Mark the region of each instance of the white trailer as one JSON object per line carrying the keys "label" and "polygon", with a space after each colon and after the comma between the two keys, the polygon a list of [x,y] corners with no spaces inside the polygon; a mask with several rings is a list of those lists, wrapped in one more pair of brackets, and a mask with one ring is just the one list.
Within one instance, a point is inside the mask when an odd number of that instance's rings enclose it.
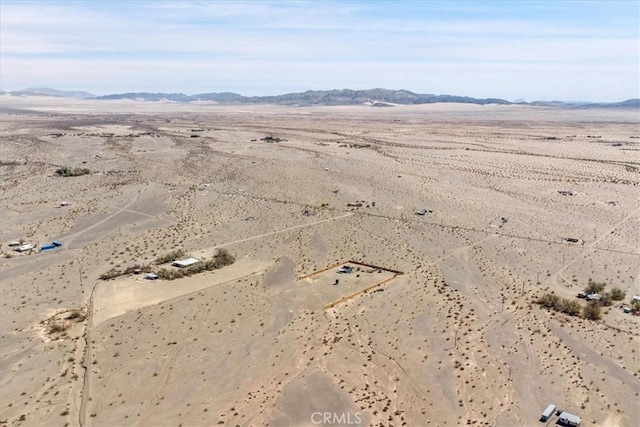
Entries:
{"label": "white trailer", "polygon": [[18,252],[25,252],[31,250],[35,248],[35,245],[34,245],[30,243],[26,243],[22,245],[15,249]]}
{"label": "white trailer", "polygon": [[559,416],[559,423],[560,423],[567,426],[574,427],[578,427],[582,420],[579,416],[571,414],[566,412],[562,412]]}
{"label": "white trailer", "polygon": [[545,410],[542,414],[540,421],[545,422],[547,422],[554,413],[557,407],[553,404],[549,404]]}

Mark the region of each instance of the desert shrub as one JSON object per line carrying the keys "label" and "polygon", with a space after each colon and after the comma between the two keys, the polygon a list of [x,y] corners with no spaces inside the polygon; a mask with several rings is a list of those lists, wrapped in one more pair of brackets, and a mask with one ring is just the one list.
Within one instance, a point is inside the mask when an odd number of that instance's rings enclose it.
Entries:
{"label": "desert shrub", "polygon": [[99,277],[100,280],[107,280],[121,276],[124,273],[120,270],[115,268],[111,269],[105,273],[101,274]]}
{"label": "desert shrub", "polygon": [[157,276],[161,279],[168,280],[173,280],[178,279],[184,277],[184,274],[182,270],[167,269],[163,268],[164,269],[160,269],[156,272]]}
{"label": "desert shrub", "polygon": [[70,320],[75,320],[78,322],[84,321],[86,318],[86,316],[81,310],[77,309],[72,309],[69,313],[65,318],[65,319]]}
{"label": "desert shrub", "polygon": [[62,323],[56,322],[54,322],[49,325],[47,332],[50,334],[60,333],[63,332],[67,329],[68,329],[68,325],[66,325]]}
{"label": "desert shrub", "polygon": [[552,293],[549,293],[544,295],[538,300],[538,304],[539,304],[547,308],[554,308],[559,307],[560,302],[560,298],[556,295]]}
{"label": "desert shrub", "polygon": [[222,248],[217,250],[213,258],[215,264],[215,268],[221,268],[225,266],[233,264],[235,261],[235,257],[229,253],[226,249]]}
{"label": "desert shrub", "polygon": [[149,265],[134,264],[136,265],[134,265],[126,268],[123,273],[124,275],[128,274],[132,274],[137,270],[139,270],[144,273],[148,273],[152,271],[152,267]]}
{"label": "desert shrub", "polygon": [[179,249],[165,254],[158,257],[154,260],[154,264],[158,265],[166,263],[171,262],[179,258],[185,257],[186,254],[183,249]]}
{"label": "desert shrub", "polygon": [[143,265],[138,264],[128,267],[123,270],[118,270],[120,269],[113,268],[107,272],[100,275],[99,279],[103,280],[107,280],[119,277],[124,275],[133,274],[136,270],[140,270],[141,272],[148,273],[152,271],[152,267],[149,265]]}
{"label": "desert shrub", "polygon": [[599,303],[596,301],[590,301],[583,309],[583,314],[584,318],[591,320],[599,320],[601,317],[601,311]]}
{"label": "desert shrub", "polygon": [[215,270],[216,269],[216,265],[215,260],[211,259],[212,260],[206,260],[201,262],[203,269],[207,271]]}
{"label": "desert shrub", "polygon": [[66,167],[66,166],[56,170],[55,172],[58,176],[65,177],[81,176],[82,175],[90,174],[91,172],[89,169],[85,168],[76,168]]}
{"label": "desert shrub", "polygon": [[620,288],[614,287],[610,292],[611,298],[615,301],[620,301],[625,299],[626,295],[624,291],[623,292]]}
{"label": "desert shrub", "polygon": [[562,299],[560,311],[564,313],[573,316],[577,316],[581,314],[582,308],[581,304],[578,301],[566,299]]}
{"label": "desert shrub", "polygon": [[599,301],[599,302],[601,306],[605,306],[607,307],[613,305],[613,299],[611,293],[607,292],[602,295]]}
{"label": "desert shrub", "polygon": [[634,315],[640,315],[640,301],[636,300],[632,300],[631,302],[631,306],[632,312]]}
{"label": "desert shrub", "polygon": [[576,316],[580,314],[582,310],[582,306],[578,301],[562,298],[552,293],[547,293],[540,298],[537,302],[541,305],[547,308],[564,313],[571,316]]}
{"label": "desert shrub", "polygon": [[590,293],[599,293],[603,292],[606,286],[606,284],[607,283],[590,281],[586,288],[585,287],[585,292]]}

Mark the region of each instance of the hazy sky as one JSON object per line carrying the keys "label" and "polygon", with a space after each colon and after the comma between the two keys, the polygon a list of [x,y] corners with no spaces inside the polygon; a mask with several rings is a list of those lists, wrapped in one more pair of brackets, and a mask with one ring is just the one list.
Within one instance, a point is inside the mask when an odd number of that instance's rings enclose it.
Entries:
{"label": "hazy sky", "polygon": [[246,95],[277,94],[315,89],[363,89],[379,87],[427,93],[534,100],[572,100],[617,101],[640,96],[640,3],[636,1],[392,1],[292,1],[286,2],[250,1],[64,1],[0,1],[0,87],[5,90],[44,86],[67,90],[85,90],[98,94],[133,91],[198,93],[232,91]]}

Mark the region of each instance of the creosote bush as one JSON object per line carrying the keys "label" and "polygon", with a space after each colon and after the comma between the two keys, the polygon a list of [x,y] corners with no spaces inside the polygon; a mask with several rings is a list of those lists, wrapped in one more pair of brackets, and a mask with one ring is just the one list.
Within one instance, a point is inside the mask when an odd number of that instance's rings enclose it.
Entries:
{"label": "creosote bush", "polygon": [[236,258],[225,249],[218,249],[212,259],[208,260],[204,260],[198,263],[179,270],[175,269],[168,269],[164,268],[157,271],[157,274],[160,279],[173,280],[207,271],[215,270],[234,263]]}
{"label": "creosote bush", "polygon": [[619,288],[615,287],[610,292],[611,298],[615,301],[620,301],[625,299],[626,295],[626,293]]}
{"label": "creosote bush", "polygon": [[55,173],[59,176],[64,177],[68,177],[79,176],[88,174],[92,173],[90,172],[92,171],[86,168],[73,168],[65,166],[56,170]]}
{"label": "creosote bush", "polygon": [[[200,261],[198,263],[182,269],[168,268],[161,268],[156,271],[158,278],[166,280],[173,280],[207,271],[219,269],[235,262],[235,257],[229,253],[226,249],[218,249],[212,259]],[[148,273],[153,271],[152,265],[141,265],[137,264],[122,270],[114,268],[98,277],[102,280],[107,280],[130,274],[139,271],[143,273]],[[181,249],[157,257],[153,264],[157,265],[167,263],[188,255]]]}
{"label": "creosote bush", "polygon": [[[537,302],[541,306],[573,316],[577,316],[582,315],[583,318],[590,320],[600,320],[602,316],[601,309],[602,306],[608,306],[612,305],[613,298],[612,297],[613,291],[610,293],[605,293],[600,300],[590,300],[586,306],[582,306],[578,301],[562,298],[552,293],[548,293],[539,298]],[[640,302],[637,303],[637,311],[640,312]],[[602,291],[604,287],[598,289]]]}
{"label": "creosote bush", "polygon": [[177,250],[170,252],[160,256],[154,260],[154,264],[158,265],[174,261],[175,260],[180,258],[185,257],[186,253],[183,249],[177,249]]}
{"label": "creosote bush", "polygon": [[99,279],[103,280],[107,280],[119,277],[125,275],[132,274],[137,271],[144,273],[148,273],[152,271],[151,265],[143,265],[137,264],[132,266],[128,267],[123,270],[113,268],[99,276]]}
{"label": "creosote bush", "polygon": [[607,283],[590,281],[586,288],[585,287],[585,292],[589,294],[596,293],[602,293],[605,288],[606,284]]}
{"label": "creosote bush", "polygon": [[583,315],[586,319],[593,320],[599,320],[601,317],[601,313],[600,304],[596,301],[590,301],[583,309]]}

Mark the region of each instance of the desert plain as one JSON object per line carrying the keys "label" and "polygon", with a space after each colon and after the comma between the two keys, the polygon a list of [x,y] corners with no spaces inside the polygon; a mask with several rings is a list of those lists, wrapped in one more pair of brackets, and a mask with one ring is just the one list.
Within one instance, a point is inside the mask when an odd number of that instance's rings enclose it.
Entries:
{"label": "desert plain", "polygon": [[[640,292],[640,118],[637,110],[555,108],[547,106],[438,104],[417,106],[294,107],[74,100],[3,95],[0,112],[0,196],[2,257],[0,261],[0,426],[304,426],[325,425],[398,426],[535,426],[548,403],[581,417],[583,426],[640,426],[640,317],[623,312],[621,305]],[[197,259],[208,259],[222,247],[236,258],[232,265],[174,280],[145,280],[143,274],[128,274],[108,280],[99,278],[110,270],[150,264],[158,257],[178,249]],[[626,300],[605,308],[601,320],[593,321],[543,308],[535,302],[548,291],[572,300],[591,280],[624,290]],[[63,244],[50,250],[19,253],[7,246],[12,241]],[[86,175],[62,177],[55,172],[61,168],[88,168]],[[353,273],[337,273],[344,264],[354,267]]]}

